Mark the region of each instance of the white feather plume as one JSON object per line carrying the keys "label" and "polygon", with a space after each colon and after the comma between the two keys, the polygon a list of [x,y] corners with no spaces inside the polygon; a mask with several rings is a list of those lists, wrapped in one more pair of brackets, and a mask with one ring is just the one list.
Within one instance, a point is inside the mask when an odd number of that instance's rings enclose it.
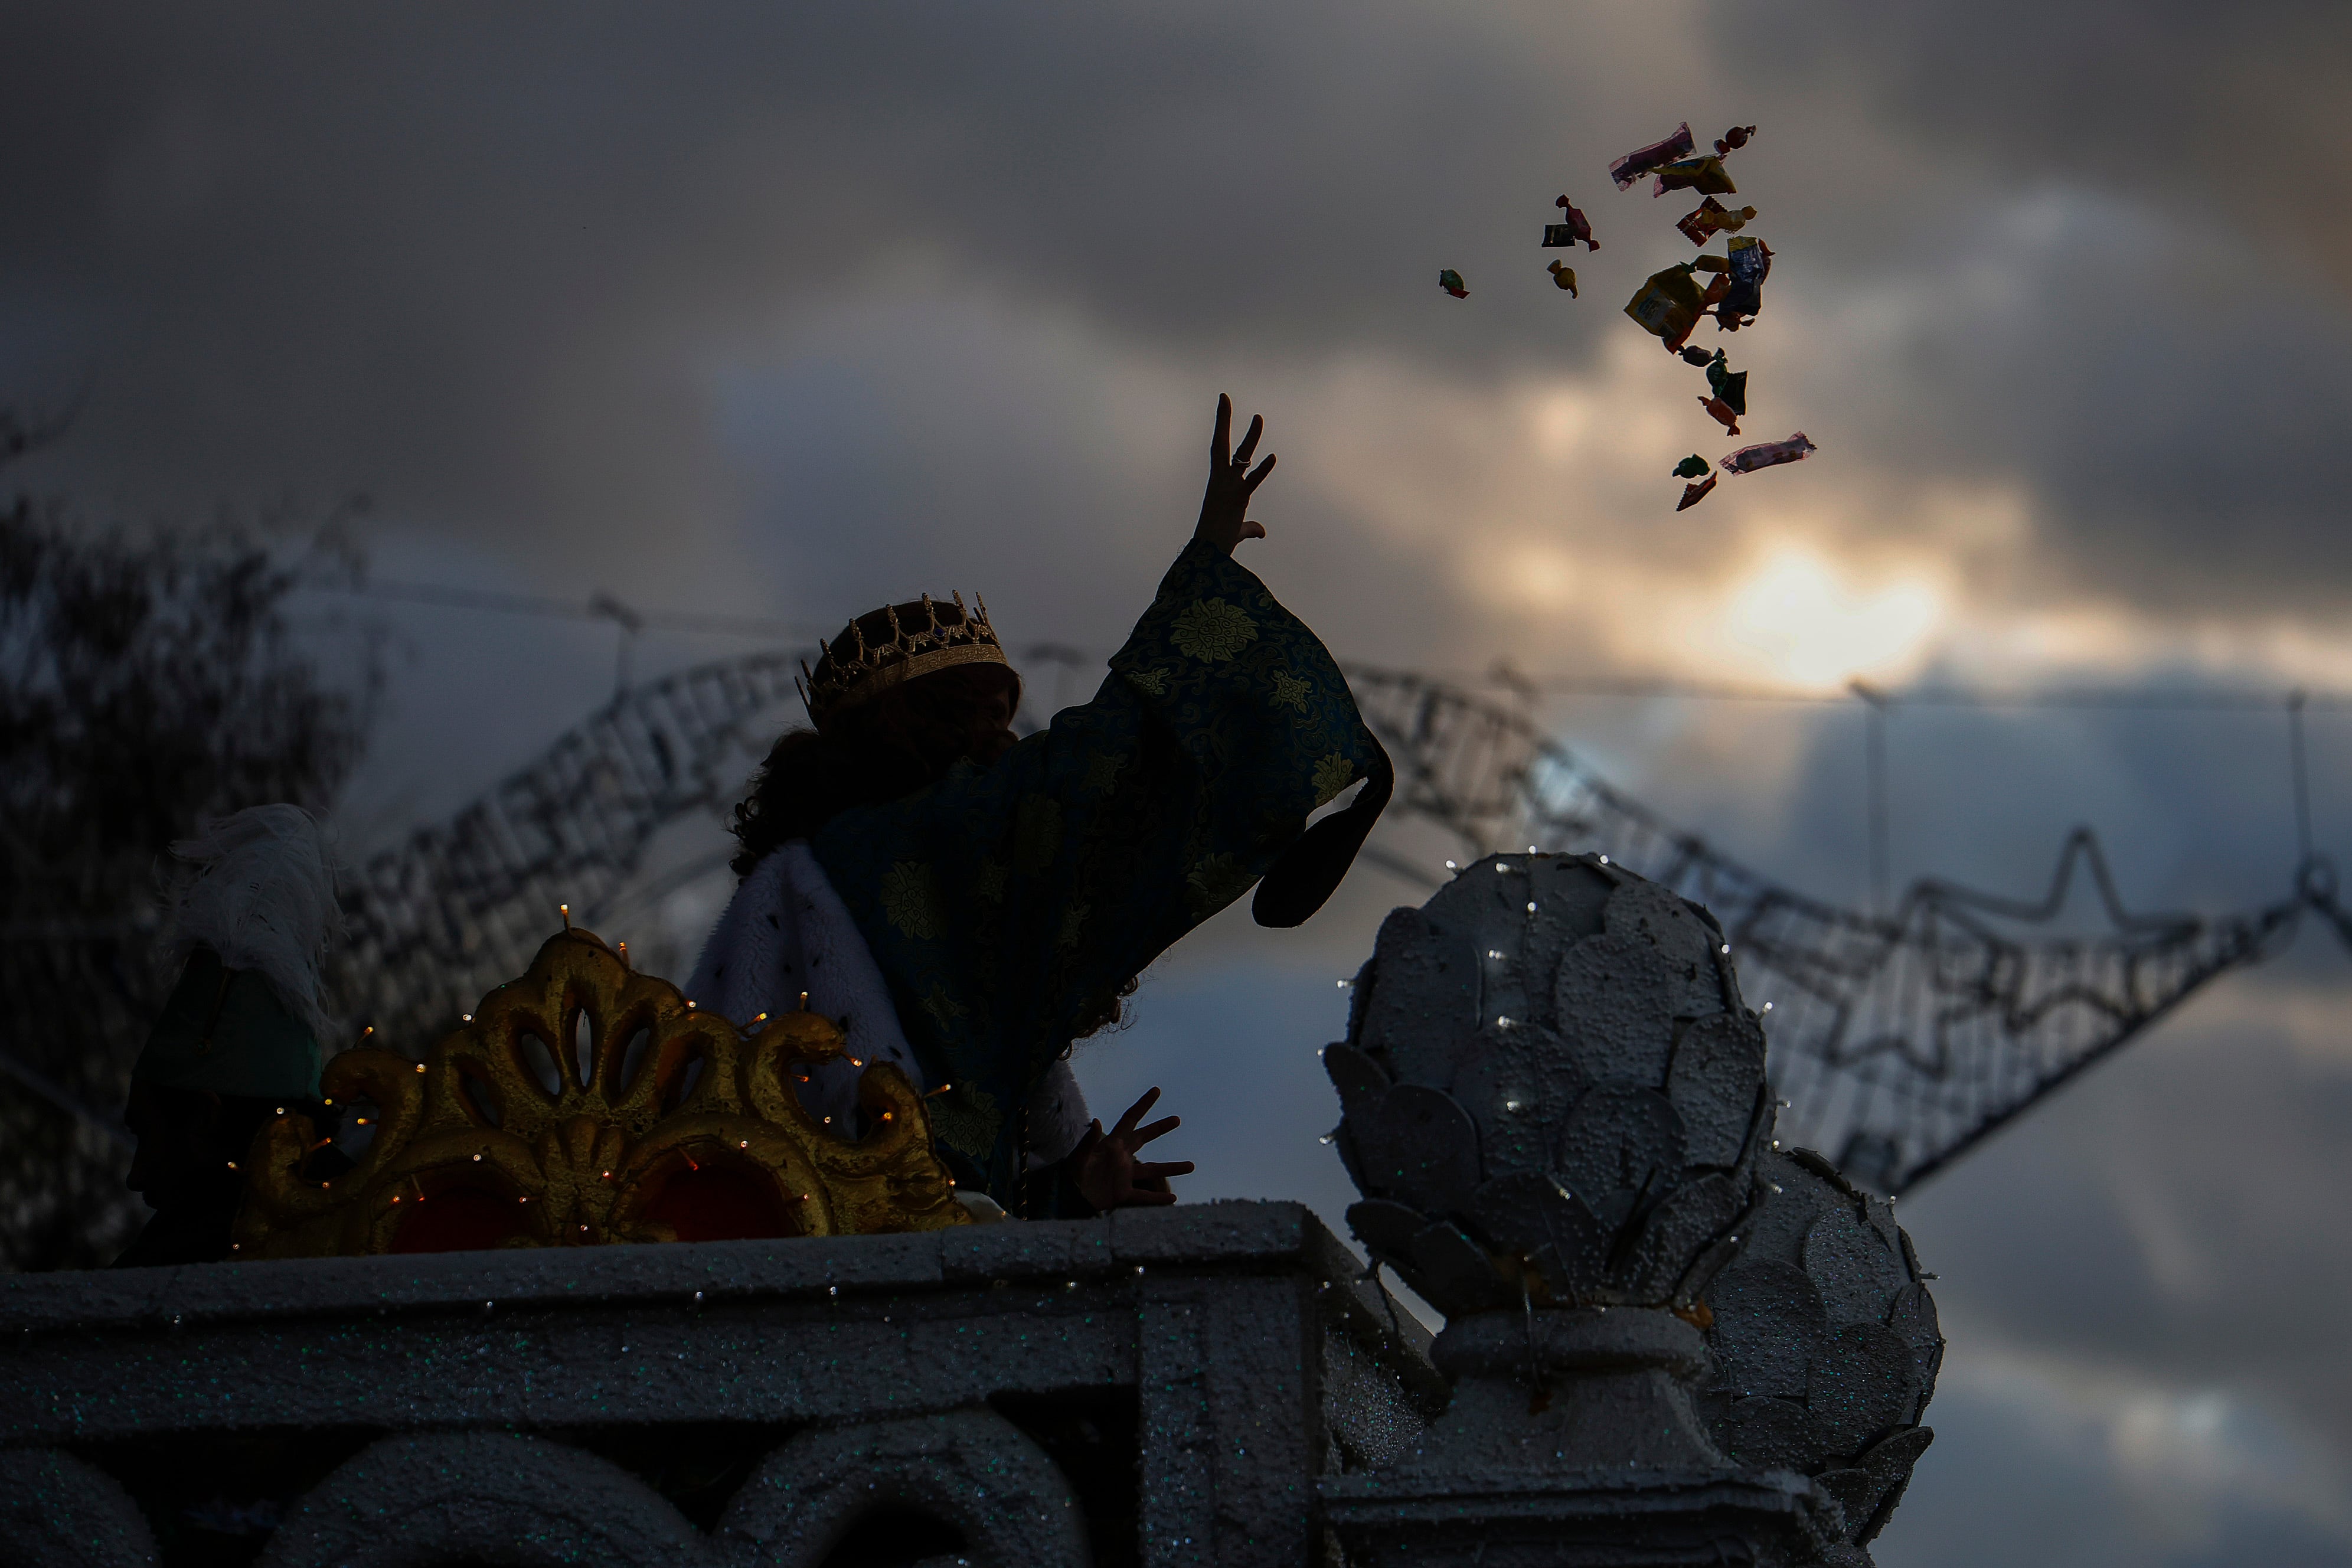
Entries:
{"label": "white feather plume", "polygon": [[329,942],[341,932],[342,916],[336,896],[336,864],[323,826],[304,809],[286,803],[250,807],[202,824],[197,836],[173,843],[173,855],[200,868],[178,900],[172,941],[173,954],[183,957],[197,944],[211,947],[228,968],[258,971],[290,1012],[310,1026],[323,1050],[337,1032],[320,1002],[320,965]]}

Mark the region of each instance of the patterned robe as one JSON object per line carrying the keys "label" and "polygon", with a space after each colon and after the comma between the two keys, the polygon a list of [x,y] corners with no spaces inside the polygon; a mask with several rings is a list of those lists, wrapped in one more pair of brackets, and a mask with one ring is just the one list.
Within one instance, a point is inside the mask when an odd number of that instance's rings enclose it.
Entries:
{"label": "patterned robe", "polygon": [[1194,542],[1179,556],[1091,702],[1066,710],[986,769],[964,762],[938,784],[900,801],[844,812],[821,827],[810,845],[886,976],[903,1027],[930,1081],[952,1086],[929,1100],[939,1147],[960,1180],[1013,1206],[1024,1137],[1019,1108],[1083,1023],[1173,942],[1247,890],[1297,842],[1310,813],[1386,763],[1328,650],[1247,571],[1217,548]]}

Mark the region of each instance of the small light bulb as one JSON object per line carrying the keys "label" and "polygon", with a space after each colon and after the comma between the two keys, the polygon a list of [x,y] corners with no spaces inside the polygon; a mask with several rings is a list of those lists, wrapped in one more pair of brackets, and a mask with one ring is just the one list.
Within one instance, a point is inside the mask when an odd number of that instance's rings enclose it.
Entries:
{"label": "small light bulb", "polygon": [[423,1074],[426,1072],[426,1064],[420,1062],[415,1065],[415,1071],[419,1074]]}
{"label": "small light bulb", "polygon": [[1610,864],[1610,857],[1605,854],[1599,855],[1599,863],[1603,866]]}
{"label": "small light bulb", "polygon": [[1444,868],[1450,871],[1457,871],[1459,868],[1454,860],[1449,858],[1444,861]]}
{"label": "small light bulb", "polygon": [[461,1014],[461,1021],[469,1025],[473,1020],[473,1015],[467,1013],[466,1014]]}
{"label": "small light bulb", "polygon": [[1538,911],[1538,906],[1537,902],[1530,900],[1526,906],[1527,912],[1532,914]]}

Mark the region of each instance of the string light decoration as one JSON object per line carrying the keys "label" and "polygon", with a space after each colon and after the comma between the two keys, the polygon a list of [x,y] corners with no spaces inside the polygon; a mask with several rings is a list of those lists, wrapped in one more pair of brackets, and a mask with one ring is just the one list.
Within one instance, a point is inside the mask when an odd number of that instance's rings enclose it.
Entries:
{"label": "string light decoration", "polygon": [[[1850,1180],[1891,1195],[1918,1184],[2158,1020],[2212,979],[2277,952],[2310,908],[2352,934],[2323,862],[2308,861],[2293,896],[2250,914],[2216,920],[2126,911],[2094,834],[2079,829],[2064,844],[2047,894],[2040,900],[2007,900],[1923,879],[1884,917],[1854,911],[1797,892],[1753,870],[1617,790],[1515,710],[1413,674],[1349,671],[1364,717],[1396,762],[1397,808],[1449,827],[1477,858],[1487,845],[1538,839],[1553,853],[1598,853],[1708,908],[1738,956],[1740,984],[1769,1016],[1770,1081],[1790,1104],[1780,1125],[1791,1143],[1829,1152]],[[2111,930],[2091,939],[2036,932],[2057,917],[2078,874],[2094,882]]]}
{"label": "string light decoration", "polygon": [[[2276,950],[2305,910],[2317,910],[2352,943],[2352,926],[2322,861],[2310,859],[2293,897],[2249,914],[2210,921],[2125,919],[2111,935],[2085,942],[2018,930],[2021,905],[1927,881],[1883,916],[1843,910],[1763,877],[1613,787],[1512,707],[1431,676],[1350,667],[1348,675],[1367,720],[1398,764],[1397,813],[1448,827],[1468,853],[1448,873],[1499,847],[1600,853],[1710,907],[1736,946],[1748,994],[1771,1005],[1772,1074],[1795,1101],[1791,1138],[1835,1153],[1851,1178],[1892,1193],[1918,1181],[2153,1023],[2210,980]],[[704,665],[626,690],[455,816],[368,860],[346,884],[347,941],[329,966],[338,1004],[415,1050],[474,997],[529,963],[551,902],[593,912],[629,894],[663,826],[730,805],[773,731],[799,715],[792,680],[803,650],[782,649]],[[656,885],[724,868],[725,849]],[[2066,852],[2082,862],[2087,838]]]}
{"label": "string light decoration", "polygon": [[[857,1093],[872,1128],[855,1142],[833,1136],[802,1107],[788,1080],[800,1069],[845,1057],[845,1036],[832,1020],[808,1010],[772,1019],[750,1033],[689,1005],[670,983],[630,969],[594,934],[575,925],[548,939],[527,972],[484,995],[467,1026],[446,1037],[421,1063],[373,1047],[350,1049],[328,1063],[321,1089],[340,1098],[372,1101],[378,1127],[338,1189],[303,1174],[316,1135],[299,1112],[272,1122],[257,1140],[234,1239],[258,1258],[349,1256],[395,1251],[408,1215],[429,1195],[504,1199],[520,1228],[482,1245],[593,1245],[678,1239],[664,1192],[679,1174],[718,1172],[754,1202],[761,1192],[798,1234],[818,1236],[936,1229],[971,1222],[933,1149],[922,1098],[897,1068],[877,1062],[861,1074]],[[541,1079],[526,1047],[576,1037],[596,1042],[578,1074]],[[642,1032],[648,1042],[641,1053],[625,1048]]]}

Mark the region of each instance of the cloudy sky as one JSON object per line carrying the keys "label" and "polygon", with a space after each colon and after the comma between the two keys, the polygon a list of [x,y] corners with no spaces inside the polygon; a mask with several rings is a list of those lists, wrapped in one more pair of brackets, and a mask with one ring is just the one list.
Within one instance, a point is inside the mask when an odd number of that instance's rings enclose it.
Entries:
{"label": "cloudy sky", "polygon": [[[0,69],[0,401],[80,414],[26,478],[99,517],[169,520],[373,501],[358,530],[378,577],[830,626],[887,597],[977,588],[1011,639],[1112,647],[1190,528],[1215,393],[1265,415],[1281,462],[1244,559],[1346,658],[1391,667],[1732,681],[1833,695],[1853,678],[1903,689],[2352,691],[2352,537],[2339,525],[2352,201],[2336,113],[2352,79],[2352,25],[2338,5],[1699,4],[1620,5],[602,7],[11,7]],[[2315,928],[2285,960],[2226,983],[1906,1205],[1954,1340],[1929,1457],[1880,1558],[1886,1564],[2352,1563],[2351,1074],[2346,956]],[[2135,903],[2222,913],[2281,895],[2295,858],[2283,718],[2237,713],[1898,707],[1889,730],[1895,872],[2032,892],[2073,822],[2102,829]],[[1198,1192],[1345,1199],[1313,1048],[1341,1027],[1335,988],[1404,885],[1366,869],[1313,926],[1276,938],[1220,921],[1151,977],[1138,1026],[1080,1058],[1098,1100],[1162,1080],[1185,1113]],[[1544,719],[1612,777],[1798,888],[1851,900],[1867,888],[1853,704],[1559,700]],[[584,713],[614,680],[610,626],[362,601],[396,636],[391,710],[342,820],[362,845],[451,810]],[[1675,460],[1733,447],[1691,400],[1697,381],[1619,312],[1644,274],[1693,254],[1670,224],[1690,204],[1609,187],[1604,163],[1683,121],[1762,128],[1733,169],[1778,259],[1757,327],[1725,342],[1751,377],[1746,440],[1806,432],[1821,451],[1674,513]],[[2309,721],[2317,843],[2344,847],[2352,719],[2320,703]],[[1575,300],[1552,288],[1536,232],[1565,190],[1599,232]],[[671,630],[641,640],[639,673],[751,650],[753,639]]]}

